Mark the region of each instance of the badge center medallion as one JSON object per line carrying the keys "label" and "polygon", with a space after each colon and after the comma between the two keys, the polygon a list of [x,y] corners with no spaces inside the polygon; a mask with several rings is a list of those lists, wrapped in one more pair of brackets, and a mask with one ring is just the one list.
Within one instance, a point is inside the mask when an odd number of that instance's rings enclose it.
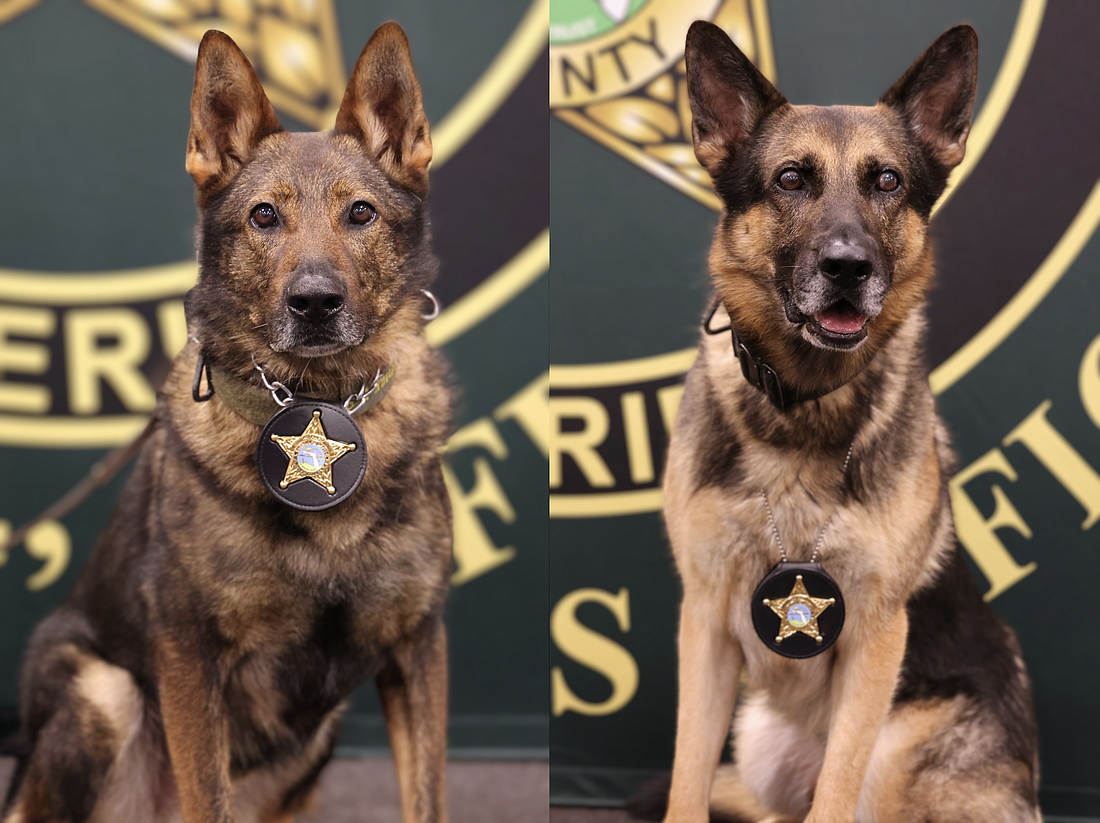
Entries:
{"label": "badge center medallion", "polygon": [[320,445],[313,443],[309,443],[300,447],[297,454],[297,462],[300,469],[311,474],[319,471],[328,463],[324,450]]}
{"label": "badge center medallion", "polygon": [[314,410],[312,418],[304,432],[299,437],[271,434],[269,438],[279,446],[290,460],[284,478],[279,484],[284,490],[292,483],[305,479],[313,480],[319,484],[331,495],[337,493],[332,478],[332,463],[348,452],[355,450],[356,444],[328,439],[320,420],[321,410]]}

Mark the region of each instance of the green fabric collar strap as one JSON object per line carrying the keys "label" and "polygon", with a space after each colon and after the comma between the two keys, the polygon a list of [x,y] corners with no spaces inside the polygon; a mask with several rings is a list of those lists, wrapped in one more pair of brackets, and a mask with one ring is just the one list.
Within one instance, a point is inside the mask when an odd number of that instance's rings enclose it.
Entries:
{"label": "green fabric collar strap", "polygon": [[[193,396],[197,402],[202,402],[217,394],[223,403],[234,412],[255,425],[262,427],[276,414],[296,400],[317,400],[306,396],[295,396],[281,384],[269,383],[261,368],[257,367],[270,389],[256,386],[246,380],[205,363],[201,351],[196,368]],[[382,401],[392,387],[396,373],[396,365],[391,364],[386,372],[379,372],[369,387],[365,381],[361,390],[341,402],[336,400],[335,405],[340,405],[353,417],[361,415]],[[207,395],[199,394],[199,384],[204,370],[209,387]]]}

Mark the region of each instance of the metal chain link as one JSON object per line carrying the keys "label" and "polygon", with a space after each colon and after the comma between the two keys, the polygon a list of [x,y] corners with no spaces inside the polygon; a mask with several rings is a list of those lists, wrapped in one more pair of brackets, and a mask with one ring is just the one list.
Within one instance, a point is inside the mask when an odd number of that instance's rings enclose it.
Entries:
{"label": "metal chain link", "polygon": [[[765,489],[761,488],[760,492],[768,515],[768,519],[781,555],[781,562],[787,562],[787,556],[785,548],[781,540],[776,521],[768,500]],[[835,509],[821,528],[813,549],[809,563],[815,563],[826,533],[836,513]],[[842,482],[846,475],[854,447],[854,438],[849,448],[842,468],[841,477]]]}
{"label": "metal chain link", "polygon": [[[379,368],[369,387],[364,379],[360,389],[344,400],[342,405],[349,415],[354,415],[370,398],[378,390],[381,379],[388,371]],[[271,392],[272,397],[280,407],[285,408],[291,405],[294,400],[294,393],[281,382],[269,379],[262,364],[257,363],[253,355],[252,361],[256,370],[260,373],[264,387]],[[280,396],[279,392],[285,392],[285,397]]]}
{"label": "metal chain link", "polygon": [[[354,415],[367,401],[376,392],[380,380],[385,372],[379,367],[369,389],[367,387],[365,379],[358,392],[350,396],[344,401],[343,406],[349,415]],[[354,402],[354,406],[350,405]]]}
{"label": "metal chain link", "polygon": [[[280,407],[285,408],[291,405],[294,399],[294,395],[292,391],[279,381],[270,381],[262,365],[256,362],[254,355],[252,361],[255,369],[260,373],[263,384],[270,392],[274,400]],[[282,399],[279,395],[280,390],[286,393],[286,397]]]}

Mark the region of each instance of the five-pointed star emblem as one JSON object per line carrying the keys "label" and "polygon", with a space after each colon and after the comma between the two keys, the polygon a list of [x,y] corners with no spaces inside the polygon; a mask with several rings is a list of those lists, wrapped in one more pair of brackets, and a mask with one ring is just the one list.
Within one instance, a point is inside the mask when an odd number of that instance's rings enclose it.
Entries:
{"label": "five-pointed star emblem", "polygon": [[775,642],[780,643],[786,638],[800,631],[813,638],[819,643],[823,641],[818,628],[817,618],[827,608],[835,603],[835,598],[816,598],[809,596],[803,582],[802,575],[798,575],[791,593],[788,597],[775,600],[763,599],[763,604],[767,606],[780,617],[781,621],[779,634]]}
{"label": "five-pointed star emblem", "polygon": [[356,444],[328,439],[321,423],[319,410],[315,410],[311,420],[302,434],[297,436],[287,436],[271,435],[271,440],[280,446],[289,459],[285,477],[279,484],[284,490],[292,483],[305,479],[313,480],[323,487],[331,495],[337,493],[332,478],[332,464],[345,454],[356,449]]}
{"label": "five-pointed star emblem", "polygon": [[[189,62],[195,61],[202,34],[213,27],[231,36],[252,63],[274,107],[317,129],[332,128],[346,82],[333,0],[234,2],[207,0],[84,0],[85,4]],[[39,4],[42,0],[0,0],[0,25]]]}

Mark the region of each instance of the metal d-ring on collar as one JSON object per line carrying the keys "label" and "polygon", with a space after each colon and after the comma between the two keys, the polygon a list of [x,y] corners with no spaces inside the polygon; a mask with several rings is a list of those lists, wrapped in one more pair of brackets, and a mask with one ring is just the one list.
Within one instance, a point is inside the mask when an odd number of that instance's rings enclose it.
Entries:
{"label": "metal d-ring on collar", "polygon": [[441,309],[441,305],[439,301],[434,295],[433,293],[427,290],[421,289],[422,294],[430,300],[433,307],[430,313],[421,315],[422,319],[429,322],[439,316]]}

